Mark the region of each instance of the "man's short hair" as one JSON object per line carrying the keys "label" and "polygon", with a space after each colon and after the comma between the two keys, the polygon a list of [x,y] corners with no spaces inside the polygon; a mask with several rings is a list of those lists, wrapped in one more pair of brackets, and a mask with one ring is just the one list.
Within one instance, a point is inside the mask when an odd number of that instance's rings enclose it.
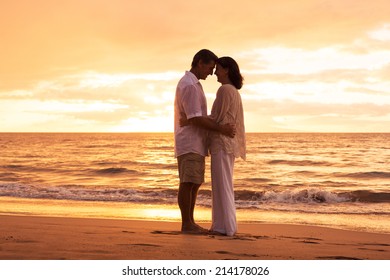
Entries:
{"label": "man's short hair", "polygon": [[200,60],[207,64],[211,62],[212,61],[216,62],[218,59],[218,58],[214,53],[207,49],[202,49],[196,53],[194,57],[191,65],[192,67],[196,67]]}

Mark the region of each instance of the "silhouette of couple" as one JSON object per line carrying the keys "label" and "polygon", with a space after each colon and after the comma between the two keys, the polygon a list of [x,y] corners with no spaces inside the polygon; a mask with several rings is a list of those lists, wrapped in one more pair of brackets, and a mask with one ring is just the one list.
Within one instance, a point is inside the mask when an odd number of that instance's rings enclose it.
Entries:
{"label": "silhouette of couple", "polygon": [[[181,232],[196,233],[211,232],[231,236],[237,232],[236,212],[234,196],[233,179],[233,173],[235,158],[242,157],[245,161],[246,155],[246,149],[243,107],[239,90],[243,84],[243,79],[236,61],[230,57],[223,57],[219,58],[209,50],[203,49],[196,53],[193,59],[190,70],[186,72],[177,85],[174,105],[175,113],[174,117],[175,157],[177,158],[180,182],[178,194],[178,203],[181,213],[182,223]],[[205,158],[210,152],[211,158],[212,204],[212,224],[209,231],[196,224],[194,220],[194,209],[199,188],[204,181],[205,167]],[[211,111],[211,115],[207,116],[207,101],[200,80],[205,80],[208,75],[217,75],[217,80],[221,85],[218,90]]]}

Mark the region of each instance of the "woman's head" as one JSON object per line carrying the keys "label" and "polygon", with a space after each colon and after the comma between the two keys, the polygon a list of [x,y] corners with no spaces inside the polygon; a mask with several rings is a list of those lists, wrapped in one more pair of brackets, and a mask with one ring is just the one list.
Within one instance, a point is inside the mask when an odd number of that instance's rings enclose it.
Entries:
{"label": "woman's head", "polygon": [[230,81],[237,89],[241,88],[243,84],[243,78],[240,72],[239,67],[237,63],[233,58],[229,57],[222,57],[217,60],[216,64],[221,67],[228,72],[227,73],[227,74]]}

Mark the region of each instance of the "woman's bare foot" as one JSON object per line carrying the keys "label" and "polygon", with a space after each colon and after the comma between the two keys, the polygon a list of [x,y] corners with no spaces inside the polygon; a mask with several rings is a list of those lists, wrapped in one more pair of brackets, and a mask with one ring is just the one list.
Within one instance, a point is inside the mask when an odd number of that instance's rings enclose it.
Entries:
{"label": "woman's bare foot", "polygon": [[208,232],[208,233],[212,235],[227,236],[227,234],[216,231],[210,229]]}

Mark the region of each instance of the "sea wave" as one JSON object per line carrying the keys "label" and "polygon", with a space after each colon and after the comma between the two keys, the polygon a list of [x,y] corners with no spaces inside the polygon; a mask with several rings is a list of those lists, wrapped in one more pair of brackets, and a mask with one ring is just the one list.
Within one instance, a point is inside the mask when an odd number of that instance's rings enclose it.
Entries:
{"label": "sea wave", "polygon": [[21,172],[19,171],[28,172],[54,172],[56,169],[52,167],[46,167],[29,165],[13,164],[9,164],[11,165],[6,165],[0,166],[0,168],[6,171],[15,172]]}
{"label": "sea wave", "polygon": [[150,189],[140,190],[129,188],[106,186],[95,186],[73,185],[67,185],[51,186],[31,184],[11,183],[4,184],[0,184],[0,196],[4,196],[26,198],[36,198],[43,199],[64,200],[87,201],[101,201],[124,202],[163,203],[163,199],[159,192]]}
{"label": "sea wave", "polygon": [[100,175],[107,175],[124,174],[135,174],[139,173],[139,172],[135,170],[131,170],[126,168],[120,167],[108,167],[110,168],[106,168],[95,170],[94,172]]}
{"label": "sea wave", "polygon": [[[140,203],[177,204],[177,188],[134,188],[127,186],[113,186],[99,185],[95,186],[75,185],[65,185],[53,186],[34,184],[8,183],[0,183],[0,196],[27,198],[34,198],[60,200],[95,201],[127,202]],[[268,203],[291,204],[300,204],[304,205],[317,204],[361,203],[390,203],[390,192],[374,192],[366,190],[358,190],[347,192],[337,192],[321,189],[323,188],[296,188],[294,189],[281,191],[267,190],[260,191],[244,190],[239,190],[235,191],[235,197],[237,208],[248,208],[260,206]],[[198,202],[207,207],[211,207],[211,191],[206,189],[199,192]]]}
{"label": "sea wave", "polygon": [[267,162],[267,164],[274,165],[280,164],[284,165],[297,166],[332,166],[334,165],[330,162],[322,161],[302,160],[290,160],[274,159],[276,160],[271,160]]}
{"label": "sea wave", "polygon": [[384,192],[375,192],[364,190],[356,190],[358,191],[354,191],[347,193],[344,194],[348,196],[352,199],[352,201],[373,203],[390,202],[390,193]]}
{"label": "sea wave", "polygon": [[363,172],[345,173],[334,173],[334,176],[341,177],[343,177],[355,179],[368,179],[366,180],[373,179],[390,179],[390,172],[376,171],[371,171],[367,172]]}
{"label": "sea wave", "polygon": [[254,191],[236,191],[236,201],[256,201],[264,203],[266,202],[289,203],[337,203],[346,202],[352,200],[347,196],[340,196],[339,194],[328,191],[323,190],[319,188],[310,188],[306,189],[298,188],[297,189],[280,191],[271,191],[273,190],[256,192]]}

